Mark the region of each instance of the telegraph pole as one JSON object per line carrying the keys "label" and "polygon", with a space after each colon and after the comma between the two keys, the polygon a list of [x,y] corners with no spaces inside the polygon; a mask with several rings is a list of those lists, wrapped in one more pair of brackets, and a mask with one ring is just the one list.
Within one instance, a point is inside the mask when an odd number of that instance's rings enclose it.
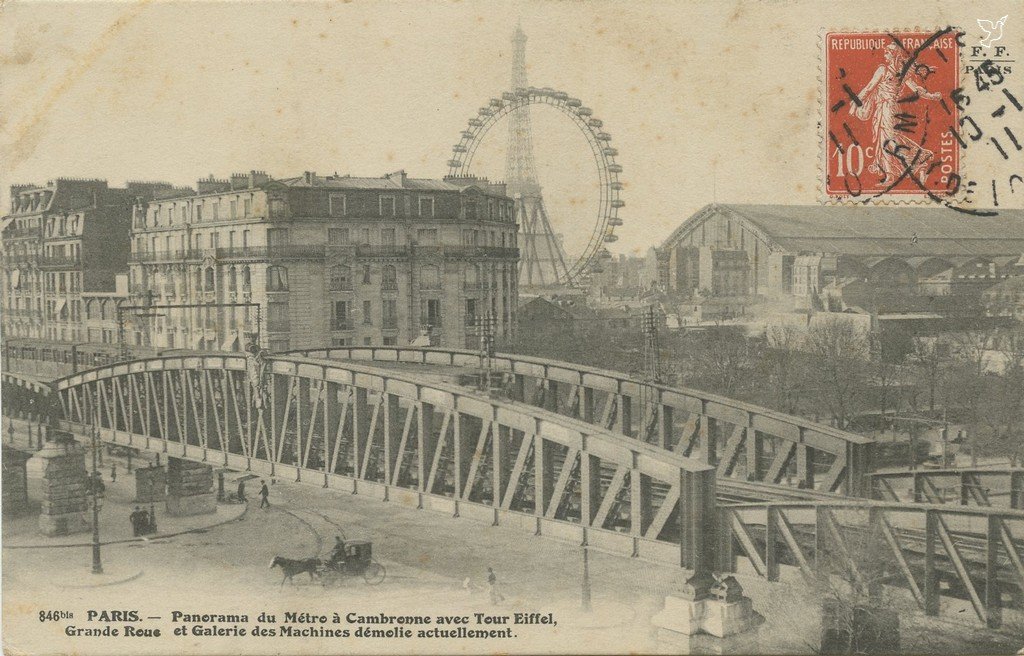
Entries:
{"label": "telegraph pole", "polygon": [[493,311],[489,310],[477,319],[477,330],[480,340],[479,363],[480,375],[478,389],[485,391],[490,390],[491,375],[493,368],[494,344],[494,337],[496,325],[496,318]]}

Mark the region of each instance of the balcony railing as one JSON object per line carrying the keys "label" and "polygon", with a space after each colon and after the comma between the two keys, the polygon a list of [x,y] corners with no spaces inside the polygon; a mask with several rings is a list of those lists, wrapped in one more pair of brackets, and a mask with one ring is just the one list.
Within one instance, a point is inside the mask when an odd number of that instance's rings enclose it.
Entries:
{"label": "balcony railing", "polygon": [[38,259],[38,266],[42,268],[45,267],[72,267],[77,266],[80,262],[79,256],[75,255],[41,255]]}
{"label": "balcony railing", "polygon": [[383,281],[381,284],[381,291],[398,291],[398,286],[397,281]]}
{"label": "balcony railing", "polygon": [[382,321],[382,330],[398,330],[398,321],[397,317],[385,317]]}
{"label": "balcony railing", "polygon": [[353,291],[353,285],[351,281],[342,281],[332,280],[329,284],[329,291],[340,291],[349,292]]}
{"label": "balcony railing", "polygon": [[356,246],[356,255],[359,257],[404,257],[408,255],[409,247],[402,245],[369,245],[365,244]]}
{"label": "balcony railing", "polygon": [[129,262],[146,262],[169,261],[180,261],[189,259],[189,251],[185,250],[158,250],[156,251],[144,251],[131,253],[129,257]]}
{"label": "balcony railing", "polygon": [[336,319],[332,319],[331,329],[337,331],[347,331],[353,329],[353,322],[350,318],[346,318],[340,319],[334,318]]}
{"label": "balcony railing", "polygon": [[482,246],[428,246],[368,245],[348,246],[313,244],[303,245],[253,246],[178,250],[166,250],[133,252],[128,259],[132,262],[145,262],[199,260],[209,257],[219,260],[244,259],[322,259],[329,256],[349,256],[353,254],[358,257],[406,257],[412,254],[422,257],[445,257],[451,259],[516,259],[520,256],[517,248]]}

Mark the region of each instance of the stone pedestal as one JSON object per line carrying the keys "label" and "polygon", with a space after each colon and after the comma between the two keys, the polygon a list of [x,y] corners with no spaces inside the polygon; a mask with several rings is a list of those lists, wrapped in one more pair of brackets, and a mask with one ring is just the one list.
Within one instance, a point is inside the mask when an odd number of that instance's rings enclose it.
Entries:
{"label": "stone pedestal", "polygon": [[163,501],[166,496],[167,474],[165,469],[161,466],[148,467],[136,469],[134,473],[136,486],[135,503],[152,503]]}
{"label": "stone pedestal", "polygon": [[689,636],[703,633],[720,638],[731,636],[749,631],[759,626],[764,621],[762,616],[754,611],[750,599],[742,595],[742,589],[734,577],[729,576],[711,588],[710,594],[696,597],[692,594],[681,596],[666,596],[664,610],[652,617],[652,623],[660,629],[659,635],[663,635],[663,631]]}
{"label": "stone pedestal", "polygon": [[2,455],[2,474],[0,478],[2,485],[2,510],[5,515],[16,515],[28,512],[27,471],[26,462],[32,456],[3,444]]}
{"label": "stone pedestal", "polygon": [[169,515],[176,516],[216,513],[216,497],[213,491],[213,471],[212,466],[175,458],[168,458],[166,511]]}
{"label": "stone pedestal", "polygon": [[87,502],[87,474],[84,449],[74,440],[48,441],[34,456],[42,460],[43,496],[39,521],[40,532],[48,536],[60,536],[89,531],[90,525],[86,518]]}

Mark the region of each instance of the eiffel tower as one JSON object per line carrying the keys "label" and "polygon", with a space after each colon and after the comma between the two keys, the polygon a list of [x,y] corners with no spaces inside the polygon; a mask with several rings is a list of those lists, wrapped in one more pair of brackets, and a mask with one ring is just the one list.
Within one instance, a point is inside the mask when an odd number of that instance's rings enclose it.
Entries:
{"label": "eiffel tower", "polygon": [[[569,283],[569,273],[564,252],[559,238],[554,232],[545,209],[540,185],[537,180],[534,162],[530,112],[528,104],[512,111],[509,117],[509,137],[506,165],[506,181],[508,192],[515,200],[516,218],[520,226],[519,244],[520,254],[519,287],[550,287]],[[512,38],[514,49],[511,82],[512,91],[528,87],[525,58],[525,46],[527,38],[520,25],[516,29]]]}

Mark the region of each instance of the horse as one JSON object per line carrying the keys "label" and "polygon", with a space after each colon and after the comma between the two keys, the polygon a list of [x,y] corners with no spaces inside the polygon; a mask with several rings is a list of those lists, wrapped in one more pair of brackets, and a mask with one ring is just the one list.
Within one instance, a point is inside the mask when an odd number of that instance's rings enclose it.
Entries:
{"label": "horse", "polygon": [[276,566],[280,566],[284,574],[281,584],[281,588],[286,581],[290,582],[294,585],[293,577],[304,572],[309,574],[311,581],[316,578],[318,568],[321,564],[320,560],[316,558],[302,559],[291,559],[280,556],[275,556],[271,562],[269,568],[272,569]]}

